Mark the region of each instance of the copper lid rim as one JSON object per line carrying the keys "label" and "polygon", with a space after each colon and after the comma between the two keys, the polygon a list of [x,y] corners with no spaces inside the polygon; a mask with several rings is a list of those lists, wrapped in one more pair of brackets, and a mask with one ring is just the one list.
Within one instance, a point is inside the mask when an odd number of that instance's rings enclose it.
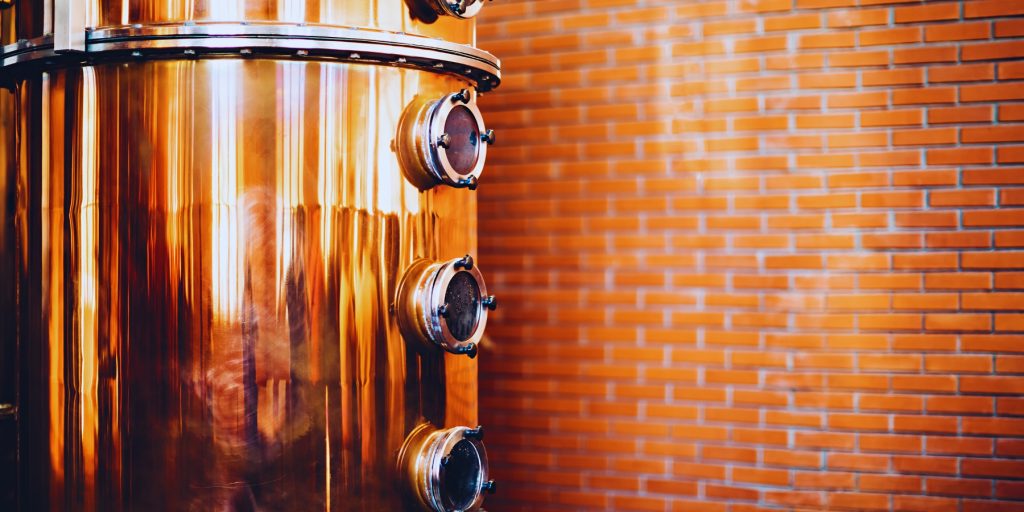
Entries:
{"label": "copper lid rim", "polygon": [[45,68],[69,61],[79,64],[108,59],[120,60],[152,57],[238,56],[296,57],[311,60],[326,60],[410,67],[438,73],[455,75],[474,82],[478,91],[486,92],[501,84],[500,62],[494,55],[474,47],[434,38],[372,29],[305,24],[257,23],[186,23],[138,25],[87,30],[85,52],[58,53],[54,51],[52,35],[22,41],[3,47],[0,69],[41,66]]}

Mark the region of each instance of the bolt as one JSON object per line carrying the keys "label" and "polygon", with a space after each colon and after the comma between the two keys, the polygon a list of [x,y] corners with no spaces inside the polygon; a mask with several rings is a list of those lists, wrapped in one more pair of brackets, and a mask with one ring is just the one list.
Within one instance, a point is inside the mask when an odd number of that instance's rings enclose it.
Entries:
{"label": "bolt", "polygon": [[489,145],[493,144],[496,141],[494,129],[489,129],[480,135],[481,140]]}
{"label": "bolt", "polygon": [[449,6],[456,14],[463,15],[466,11],[466,4],[465,0],[458,0],[453,2],[449,2]]}
{"label": "bolt", "polygon": [[483,299],[482,304],[489,310],[493,311],[497,309],[497,299],[493,294]]}
{"label": "bolt", "polygon": [[468,343],[468,344],[460,346],[455,350],[455,354],[463,355],[467,355],[470,359],[474,359],[478,352],[478,346],[474,343]]}
{"label": "bolt", "polygon": [[446,303],[438,307],[437,311],[439,316],[447,318],[449,314],[449,305]]}
{"label": "bolt", "polygon": [[451,138],[449,134],[443,133],[438,137],[437,142],[437,146],[444,148],[448,148],[451,142]]}
{"label": "bolt", "polygon": [[471,255],[467,255],[460,259],[455,262],[453,266],[457,270],[463,268],[466,270],[472,270],[474,266],[474,261]]}
{"label": "bolt", "polygon": [[456,93],[452,97],[453,103],[461,102],[467,104],[470,102],[471,98],[470,92],[466,89],[463,89]]}
{"label": "bolt", "polygon": [[465,179],[461,179],[457,182],[457,186],[464,188],[468,188],[470,190],[476,190],[478,187],[478,180],[475,176],[471,176]]}
{"label": "bolt", "polygon": [[477,428],[464,431],[463,436],[464,438],[468,439],[483,440],[484,434],[484,429],[482,426],[478,426]]}
{"label": "bolt", "polygon": [[450,457],[448,456],[446,456],[442,458],[440,462],[441,466],[447,466],[450,462]]}

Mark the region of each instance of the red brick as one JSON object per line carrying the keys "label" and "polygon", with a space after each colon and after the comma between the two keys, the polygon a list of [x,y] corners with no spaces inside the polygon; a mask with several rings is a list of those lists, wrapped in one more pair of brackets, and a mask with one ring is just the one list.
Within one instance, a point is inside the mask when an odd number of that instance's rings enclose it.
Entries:
{"label": "red brick", "polygon": [[956,129],[947,128],[939,128],[935,129],[905,130],[893,131],[893,145],[944,145],[956,143],[957,137]]}
{"label": "red brick", "polygon": [[1004,59],[1019,58],[1024,56],[1024,42],[997,42],[993,43],[980,43],[964,45],[961,54],[963,61]]}
{"label": "red brick", "polygon": [[833,32],[835,33],[808,35],[804,35],[799,38],[799,48],[803,49],[826,48],[852,48],[855,44],[855,35],[852,33]]}
{"label": "red brick", "polygon": [[935,396],[928,399],[926,407],[929,413],[964,414],[992,414],[992,399],[986,397],[941,396]]}
{"label": "red brick", "polygon": [[928,163],[932,165],[951,165],[974,164],[982,164],[991,163],[993,159],[992,150],[989,148],[957,148],[953,149],[928,149],[927,156]]}
{"label": "red brick", "polygon": [[922,69],[918,68],[909,68],[907,69],[902,69],[871,71],[863,71],[861,74],[861,83],[866,86],[914,85],[923,83],[924,79],[924,74]]}
{"label": "red brick", "polygon": [[965,479],[933,477],[927,480],[928,494],[942,496],[961,496],[988,497],[992,490],[992,486],[990,482],[986,480]]}
{"label": "red brick", "polygon": [[973,23],[964,23],[942,24],[929,25],[925,27],[925,40],[929,42],[954,41],[984,39],[988,39],[990,35],[989,23],[985,22],[975,22]]}
{"label": "red brick", "polygon": [[986,438],[954,437],[934,436],[926,439],[928,453],[951,455],[991,455],[993,452],[993,440]]}
{"label": "red brick", "polygon": [[935,47],[896,49],[893,56],[893,63],[901,65],[908,64],[955,62],[958,60],[958,48],[954,46],[941,46]]}
{"label": "red brick", "polygon": [[855,474],[844,472],[829,472],[818,471],[814,472],[794,472],[794,482],[796,488],[813,489],[829,489],[840,490],[844,489],[849,490],[854,488],[855,484]]}
{"label": "red brick", "polygon": [[764,31],[783,31],[818,28],[821,27],[820,16],[813,14],[800,14],[796,15],[774,16],[763,18]]}
{"label": "red brick", "polygon": [[934,108],[930,109],[928,113],[928,121],[933,124],[959,124],[977,122],[991,122],[993,117],[991,106],[972,106],[970,107],[956,107]]}
{"label": "red brick", "polygon": [[1006,2],[1002,0],[980,0],[971,2],[965,3],[963,14],[965,18],[972,18],[991,17],[1024,14],[1024,6],[1011,2]]}
{"label": "red brick", "polygon": [[966,190],[933,190],[929,196],[931,206],[990,206],[994,204],[995,197],[992,190],[964,189]]}
{"label": "red brick", "polygon": [[956,90],[949,87],[930,87],[926,88],[900,89],[892,89],[892,104],[897,105],[930,104],[948,104],[956,102]]}
{"label": "red brick", "polygon": [[836,27],[841,28],[856,27],[872,25],[884,25],[888,23],[889,13],[888,9],[860,9],[858,10],[836,11],[828,12],[827,21],[828,27]]}
{"label": "red brick", "polygon": [[912,492],[920,490],[922,483],[922,478],[915,476],[877,475],[864,474],[860,476],[859,485],[860,490],[874,492]]}
{"label": "red brick", "polygon": [[897,23],[907,23],[927,21],[934,21],[956,19],[960,16],[960,4],[953,2],[936,3],[931,5],[925,5],[913,7],[899,7],[894,10],[894,18]]}
{"label": "red brick", "polygon": [[1024,22],[1018,19],[1011,19],[1009,20],[1001,20],[995,22],[995,37],[999,38],[1019,36],[1024,35]]}
{"label": "red brick", "polygon": [[922,41],[922,30],[918,27],[908,27],[906,28],[885,29],[877,30],[865,30],[860,32],[860,45],[865,46],[891,45],[905,43],[914,43]]}
{"label": "red brick", "polygon": [[987,356],[977,355],[951,355],[935,354],[925,356],[925,368],[927,372],[950,373],[986,373],[990,372],[992,367],[991,358]]}
{"label": "red brick", "polygon": [[986,476],[1009,477],[1018,477],[1024,470],[1024,461],[1002,460],[987,460],[965,459],[962,464],[962,473],[968,476]]}
{"label": "red brick", "polygon": [[893,467],[897,472],[909,474],[925,474],[948,475],[957,473],[957,465],[958,459],[951,457],[942,457],[930,456],[926,457],[914,456],[893,456]]}
{"label": "red brick", "polygon": [[992,84],[990,85],[977,85],[965,86],[961,88],[960,97],[961,101],[968,102],[989,102],[1003,100],[1019,100],[1024,99],[1024,90],[1015,84]]}
{"label": "red brick", "polygon": [[995,76],[995,66],[992,64],[960,64],[949,66],[933,66],[928,69],[928,79],[929,83],[970,82],[992,80]]}
{"label": "red brick", "polygon": [[926,315],[925,320],[925,327],[927,330],[944,331],[986,331],[992,328],[990,315],[980,314],[943,314],[935,313]]}
{"label": "red brick", "polygon": [[830,509],[838,509],[859,510],[863,511],[872,510],[889,510],[889,495],[885,494],[851,493],[830,493],[828,496],[828,502]]}
{"label": "red brick", "polygon": [[896,110],[889,110],[877,112],[869,111],[865,111],[861,113],[861,122],[862,126],[878,127],[881,126],[896,126],[921,125],[923,118],[921,109],[900,109]]}

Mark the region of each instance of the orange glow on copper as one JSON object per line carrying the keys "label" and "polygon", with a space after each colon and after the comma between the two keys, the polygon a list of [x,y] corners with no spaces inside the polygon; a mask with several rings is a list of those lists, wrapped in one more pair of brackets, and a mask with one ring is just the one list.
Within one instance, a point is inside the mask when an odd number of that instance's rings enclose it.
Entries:
{"label": "orange glow on copper", "polygon": [[238,62],[224,61],[211,69],[211,130],[215,136],[210,140],[212,160],[210,166],[212,233],[212,292],[215,320],[230,324],[237,316],[241,303],[242,283],[240,277],[242,266],[242,256],[239,245],[243,235],[239,220],[238,193],[240,186],[239,176],[244,152],[238,133],[239,115],[238,105],[240,93],[238,86]]}
{"label": "orange glow on copper", "polygon": [[100,341],[98,336],[99,322],[98,302],[99,272],[97,257],[99,249],[99,233],[98,164],[96,150],[97,115],[96,80],[94,69],[86,67],[82,71],[82,90],[81,139],[80,198],[77,210],[74,214],[79,221],[78,274],[78,292],[76,318],[79,377],[76,387],[80,398],[78,423],[80,435],[83,476],[86,482],[86,505],[90,510],[95,502],[95,496],[89,491],[94,490],[97,466],[97,443],[99,419],[97,390],[98,384],[98,346]]}
{"label": "orange glow on copper", "polygon": [[[57,183],[51,183],[50,173],[42,173],[42,184],[44,189],[53,192],[42,195],[41,201],[46,225],[51,226],[43,234],[55,249],[46,261],[46,280],[53,285],[49,289],[48,300],[50,309],[47,321],[48,359],[48,366],[50,379],[48,400],[49,412],[56,426],[50,431],[49,447],[50,465],[53,472],[63,472],[65,443],[64,419],[65,401],[64,338],[65,334],[64,313],[64,280],[63,243],[64,217],[59,206],[63,199],[55,190]],[[42,130],[50,130],[51,112],[51,101],[42,101]],[[47,139],[40,141],[43,161],[51,164],[52,151],[51,144],[60,142]],[[49,74],[43,74],[42,89],[45,97],[52,94],[51,82],[52,78]]]}

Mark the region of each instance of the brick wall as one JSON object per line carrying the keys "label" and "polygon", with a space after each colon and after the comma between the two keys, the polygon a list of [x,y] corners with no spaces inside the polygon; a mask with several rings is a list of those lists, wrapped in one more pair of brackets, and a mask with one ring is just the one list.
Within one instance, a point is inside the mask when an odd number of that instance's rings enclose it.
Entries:
{"label": "brick wall", "polygon": [[504,85],[484,100],[486,118],[499,133],[481,187],[481,265],[501,301],[482,360],[481,400],[499,493],[487,501],[489,510],[746,511],[783,509],[989,511],[1024,511],[1024,122],[1024,17],[1024,1],[748,0],[501,0],[485,7],[478,43],[504,60]]}

